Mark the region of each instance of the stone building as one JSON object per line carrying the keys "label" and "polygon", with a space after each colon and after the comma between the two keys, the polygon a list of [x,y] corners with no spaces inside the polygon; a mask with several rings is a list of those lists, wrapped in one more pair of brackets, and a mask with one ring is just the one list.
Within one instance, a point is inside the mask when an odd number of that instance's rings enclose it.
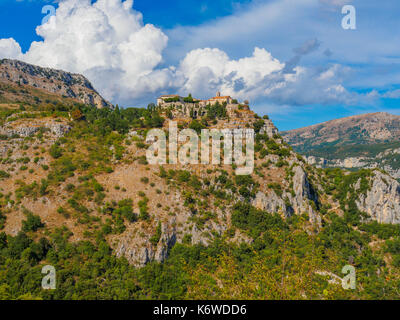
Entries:
{"label": "stone building", "polygon": [[224,103],[228,104],[228,105],[233,103],[233,99],[229,96],[221,96],[221,93],[219,92],[217,92],[216,96],[207,100],[207,104],[214,105],[217,103],[223,104]]}
{"label": "stone building", "polygon": [[218,103],[222,105],[224,103],[228,105],[233,104],[234,100],[232,97],[228,96],[221,96],[221,92],[217,92],[216,96],[207,100],[203,100],[194,98],[192,98],[192,102],[185,102],[185,98],[175,94],[176,95],[164,95],[160,96],[157,100],[157,105],[163,107],[173,105],[177,106],[178,105],[183,105],[187,104],[190,105],[195,104],[199,106],[200,107],[204,107],[208,105],[214,105]]}
{"label": "stone building", "polygon": [[160,96],[157,100],[157,106],[163,109],[171,118],[196,118],[203,117],[207,111],[207,106],[212,106],[218,104],[226,106],[227,114],[229,118],[235,118],[245,120],[252,118],[253,112],[251,112],[247,104],[240,104],[230,96],[221,96],[221,92],[217,92],[216,96],[206,100],[202,100],[190,97],[186,98],[176,95],[166,95]]}
{"label": "stone building", "polygon": [[159,106],[172,103],[183,103],[183,98],[178,95],[161,95],[157,100],[157,105]]}

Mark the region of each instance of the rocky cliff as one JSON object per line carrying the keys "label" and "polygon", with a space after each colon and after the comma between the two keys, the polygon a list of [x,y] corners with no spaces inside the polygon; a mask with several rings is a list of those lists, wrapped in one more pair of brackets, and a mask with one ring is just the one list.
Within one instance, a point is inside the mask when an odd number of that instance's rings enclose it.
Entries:
{"label": "rocky cliff", "polygon": [[86,104],[94,105],[98,108],[111,107],[112,105],[100,96],[98,92],[94,89],[92,85],[84,76],[63,71],[36,66],[17,60],[4,59],[0,61],[0,81],[4,83],[12,83],[22,87],[27,86],[31,87],[66,98],[70,98]]}
{"label": "rocky cliff", "polygon": [[[316,194],[309,183],[306,172],[304,170],[301,165],[297,164],[293,169],[294,173],[292,183],[293,192],[285,192],[278,196],[275,191],[263,192],[259,191],[253,201],[253,206],[271,213],[282,212],[287,218],[294,214],[300,215],[304,213],[308,214],[312,223],[320,224],[321,220],[318,214],[314,209],[318,206],[318,199]],[[315,208],[311,205],[312,202]]]}
{"label": "rocky cliff", "polygon": [[[368,191],[364,194],[361,193],[356,203],[359,210],[363,212],[367,213],[369,219],[382,223],[389,224],[400,224],[400,185],[396,180],[385,174],[376,170],[370,183],[371,185]],[[359,181],[356,186],[357,192],[360,188]]]}

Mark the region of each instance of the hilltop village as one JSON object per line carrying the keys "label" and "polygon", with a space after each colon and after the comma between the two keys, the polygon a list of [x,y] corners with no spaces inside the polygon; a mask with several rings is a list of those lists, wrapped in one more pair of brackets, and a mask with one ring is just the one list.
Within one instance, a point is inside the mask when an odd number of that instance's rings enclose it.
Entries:
{"label": "hilltop village", "polygon": [[[257,116],[254,112],[250,110],[249,103],[246,99],[242,104],[236,99],[229,96],[222,96],[220,92],[217,92],[215,97],[205,100],[193,98],[191,94],[186,97],[182,97],[178,95],[166,95],[160,96],[157,100],[157,105],[168,119],[182,123],[190,121],[193,119],[200,119],[207,115],[209,112],[222,113],[227,120],[216,122],[215,125],[222,126],[225,128],[234,129],[241,129],[248,128],[250,124],[257,120]],[[267,116],[264,117],[264,123],[261,132],[266,133],[271,137],[278,133],[278,130]]]}

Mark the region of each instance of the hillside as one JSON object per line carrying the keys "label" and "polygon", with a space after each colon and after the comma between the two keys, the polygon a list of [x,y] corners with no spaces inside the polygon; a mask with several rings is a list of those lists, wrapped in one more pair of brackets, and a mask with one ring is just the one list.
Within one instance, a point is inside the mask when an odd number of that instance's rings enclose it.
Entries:
{"label": "hillside", "polygon": [[[170,104],[151,105],[146,109],[97,108],[61,97],[62,101],[51,106],[24,103],[23,108],[5,103],[1,105],[0,164],[0,298],[86,299],[397,299],[400,275],[400,184],[379,170],[363,170],[351,173],[340,169],[318,169],[309,165],[278,135],[275,127],[268,117],[260,118],[245,105],[238,103],[207,104],[200,108],[192,99],[184,98],[181,106]],[[148,129],[159,128],[167,132],[170,121],[177,121],[179,129],[191,128],[197,131],[207,128],[255,129],[255,171],[250,175],[235,175],[236,164],[205,165],[181,164],[150,165],[145,152],[153,142],[146,139]],[[331,274],[341,276],[342,266],[352,263],[357,271],[357,290],[344,290],[340,284],[331,280]],[[57,269],[57,290],[41,290],[41,266],[48,263]]]}
{"label": "hillside", "polygon": [[400,179],[400,116],[393,115],[386,113],[372,113],[333,120],[319,124],[299,129],[283,132],[281,133],[284,138],[296,151],[301,153],[307,157],[309,163],[325,167],[339,167],[351,169],[360,168],[381,168],[397,179]]}
{"label": "hillside", "polygon": [[91,83],[82,75],[69,73],[64,71],[36,66],[17,60],[4,59],[0,61],[0,102],[5,103],[27,103],[34,104],[58,102],[61,98],[92,105],[98,108],[107,107],[111,107],[110,103],[103,99],[93,87]]}

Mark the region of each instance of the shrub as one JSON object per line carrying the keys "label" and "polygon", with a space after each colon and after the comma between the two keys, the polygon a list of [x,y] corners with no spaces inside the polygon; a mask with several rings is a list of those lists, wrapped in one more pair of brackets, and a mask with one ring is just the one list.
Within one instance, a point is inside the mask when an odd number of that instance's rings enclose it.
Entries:
{"label": "shrub", "polygon": [[194,120],[190,123],[189,128],[194,130],[198,133],[199,133],[202,131],[200,130],[205,128],[204,124],[203,124],[200,122],[196,120]]}
{"label": "shrub", "polygon": [[104,189],[102,185],[96,181],[94,181],[93,185],[95,192],[100,192],[104,191]]}
{"label": "shrub", "polygon": [[283,230],[287,228],[287,225],[279,214],[272,215],[257,209],[249,204],[243,203],[239,203],[234,206],[234,210],[232,214],[232,222],[233,226],[246,231],[254,238],[259,237],[263,232],[267,233],[271,230]]}
{"label": "shrub", "polygon": [[185,234],[182,240],[182,243],[187,245],[191,245],[192,243],[192,235],[190,234]]}
{"label": "shrub", "polygon": [[59,207],[57,210],[58,213],[62,215],[66,218],[69,218],[70,216],[70,215],[63,207]]}
{"label": "shrub", "polygon": [[41,183],[39,191],[40,195],[43,196],[47,194],[48,182],[49,181],[45,179],[41,179]]}
{"label": "shrub", "polygon": [[161,237],[162,233],[162,227],[160,222],[159,222],[155,233],[149,240],[152,244],[153,246],[157,246],[158,243]]}
{"label": "shrub", "polygon": [[270,183],[269,185],[268,183],[268,188],[272,189],[279,197],[281,197],[283,193],[281,185],[278,183]]}
{"label": "shrub", "polygon": [[22,221],[22,229],[24,232],[28,232],[30,231],[34,232],[38,230],[40,228],[44,227],[44,225],[41,220],[39,216],[35,215],[32,213],[28,211],[27,213],[26,211],[27,220]]}
{"label": "shrub", "polygon": [[77,121],[83,119],[84,115],[82,113],[79,109],[76,109],[71,112],[71,118],[75,121]]}
{"label": "shrub", "polygon": [[146,144],[143,142],[140,141],[136,143],[136,147],[140,149],[142,149],[146,148]]}
{"label": "shrub", "polygon": [[62,149],[56,144],[55,144],[50,148],[49,152],[52,157],[56,159],[61,157],[62,155]]}
{"label": "shrub", "polygon": [[133,211],[133,201],[130,199],[125,199],[118,202],[118,208],[119,209],[115,210],[115,213],[120,215],[126,219],[130,222],[134,222],[137,220],[137,216],[136,215]]}
{"label": "shrub", "polygon": [[191,179],[190,178],[191,175],[189,171],[179,171],[177,179],[180,182],[187,182]]}
{"label": "shrub", "polygon": [[264,124],[264,120],[260,119],[256,121],[255,121],[253,125],[253,126],[255,133],[259,133],[262,127],[263,127],[265,123]]}
{"label": "shrub", "polygon": [[9,178],[10,176],[10,174],[2,170],[0,170],[0,179],[2,179]]}
{"label": "shrub", "polygon": [[141,180],[142,183],[148,184],[149,182],[149,178],[147,177],[142,177]]}
{"label": "shrub", "polygon": [[147,206],[149,199],[145,197],[144,199],[140,200],[138,204],[139,206],[140,213],[139,218],[142,220],[147,220],[151,217],[150,216],[148,212],[148,208]]}
{"label": "shrub", "polygon": [[280,159],[276,162],[275,166],[279,168],[284,166],[288,166],[289,164],[287,161]]}

